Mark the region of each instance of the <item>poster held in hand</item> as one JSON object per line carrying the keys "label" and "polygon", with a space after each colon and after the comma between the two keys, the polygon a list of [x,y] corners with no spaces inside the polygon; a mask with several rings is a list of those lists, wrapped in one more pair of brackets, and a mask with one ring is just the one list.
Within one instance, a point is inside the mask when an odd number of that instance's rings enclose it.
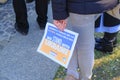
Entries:
{"label": "poster held in hand", "polygon": [[70,30],[66,29],[64,31],[60,31],[56,26],[50,23],[47,23],[46,26],[44,34],[42,39],[38,47],[37,51],[42,54],[54,61],[66,68],[67,68],[70,61],[71,57],[73,53],[74,48],[77,40],[78,35],[79,34]]}

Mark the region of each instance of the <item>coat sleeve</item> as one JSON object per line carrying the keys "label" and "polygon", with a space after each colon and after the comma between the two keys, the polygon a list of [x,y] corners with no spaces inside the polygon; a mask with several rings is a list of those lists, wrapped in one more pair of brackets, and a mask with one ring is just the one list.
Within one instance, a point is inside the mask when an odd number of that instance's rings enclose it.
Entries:
{"label": "coat sleeve", "polygon": [[67,0],[52,0],[52,9],[53,15],[53,19],[57,20],[61,20],[66,19],[69,15],[68,16],[67,4]]}

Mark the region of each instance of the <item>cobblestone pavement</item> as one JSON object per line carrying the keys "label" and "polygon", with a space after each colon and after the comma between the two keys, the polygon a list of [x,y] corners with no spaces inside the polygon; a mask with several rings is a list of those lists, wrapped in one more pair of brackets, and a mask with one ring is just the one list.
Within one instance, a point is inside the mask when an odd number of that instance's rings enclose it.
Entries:
{"label": "cobblestone pavement", "polygon": [[[0,41],[7,40],[8,42],[13,35],[14,37],[14,35],[16,32],[14,28],[15,16],[13,9],[12,2],[13,1],[9,0],[8,3],[7,3],[4,5],[0,5]],[[32,10],[34,10],[34,3],[29,3],[31,4],[27,4],[28,12],[28,14],[31,14]]]}
{"label": "cobblestone pavement", "polygon": [[[16,35],[16,30],[14,29],[15,17],[14,10],[13,12],[12,0],[9,0],[6,4],[2,5],[0,5],[0,50],[3,49],[4,45],[9,42],[12,37],[14,37],[15,33]],[[32,15],[33,11],[35,6],[34,7],[34,2],[27,4],[28,15]]]}
{"label": "cobblestone pavement", "polygon": [[[36,16],[36,14],[34,10],[34,2],[32,3],[27,4],[28,11],[28,15],[31,17],[28,17],[31,28],[30,26],[29,31],[30,32],[28,36],[23,36],[18,33],[17,35],[15,28],[14,30],[15,16],[12,5],[12,0],[8,0],[10,1],[8,3],[4,5],[0,5],[0,80],[53,80],[55,74],[59,66],[59,65],[50,60],[46,57],[42,55],[37,52],[38,45],[43,35],[44,31],[45,30],[40,30],[35,18]],[[51,11],[52,13],[51,7],[49,7],[49,15],[48,13],[49,19],[47,20],[52,21],[52,16]],[[33,26],[35,27],[32,27]]]}

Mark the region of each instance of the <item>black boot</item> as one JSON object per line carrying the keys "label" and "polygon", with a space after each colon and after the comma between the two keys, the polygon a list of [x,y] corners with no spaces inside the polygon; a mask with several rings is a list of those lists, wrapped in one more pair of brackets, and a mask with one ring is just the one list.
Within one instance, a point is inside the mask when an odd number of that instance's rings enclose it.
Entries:
{"label": "black boot", "polygon": [[104,36],[103,38],[96,38],[95,41],[96,39],[95,49],[103,52],[112,52],[113,51],[113,47],[115,47],[117,43],[117,36],[118,32],[114,33],[106,33],[105,31]]}
{"label": "black boot", "polygon": [[107,53],[105,52],[107,52],[111,53],[113,50],[113,43],[106,39],[104,39],[104,42],[100,43],[96,43],[95,45],[95,49],[99,51]]}
{"label": "black boot", "polygon": [[44,30],[47,22],[45,21],[46,22],[41,22],[37,17],[37,23],[38,23],[41,30]]}
{"label": "black boot", "polygon": [[28,22],[24,23],[20,23],[16,22],[15,25],[15,27],[16,31],[17,31],[23,35],[27,35],[28,34],[29,26]]}
{"label": "black boot", "polygon": [[[100,44],[105,42],[104,38],[95,38],[96,44],[100,43],[98,44]],[[115,38],[115,40],[113,42],[113,47],[116,47],[117,45],[117,38]]]}

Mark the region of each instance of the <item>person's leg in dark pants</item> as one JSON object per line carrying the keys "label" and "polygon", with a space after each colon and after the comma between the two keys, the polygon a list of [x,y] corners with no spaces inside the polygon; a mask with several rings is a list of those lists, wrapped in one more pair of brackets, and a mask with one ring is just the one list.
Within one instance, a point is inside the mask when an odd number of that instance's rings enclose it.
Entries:
{"label": "person's leg in dark pants", "polygon": [[19,32],[24,35],[27,35],[29,27],[29,25],[27,19],[27,10],[25,2],[25,0],[13,0],[13,6],[16,17],[15,29]]}
{"label": "person's leg in dark pants", "polygon": [[47,22],[47,16],[48,4],[48,0],[35,0],[36,6],[36,12],[38,16],[37,17],[37,21],[40,27],[40,29],[44,29]]}

